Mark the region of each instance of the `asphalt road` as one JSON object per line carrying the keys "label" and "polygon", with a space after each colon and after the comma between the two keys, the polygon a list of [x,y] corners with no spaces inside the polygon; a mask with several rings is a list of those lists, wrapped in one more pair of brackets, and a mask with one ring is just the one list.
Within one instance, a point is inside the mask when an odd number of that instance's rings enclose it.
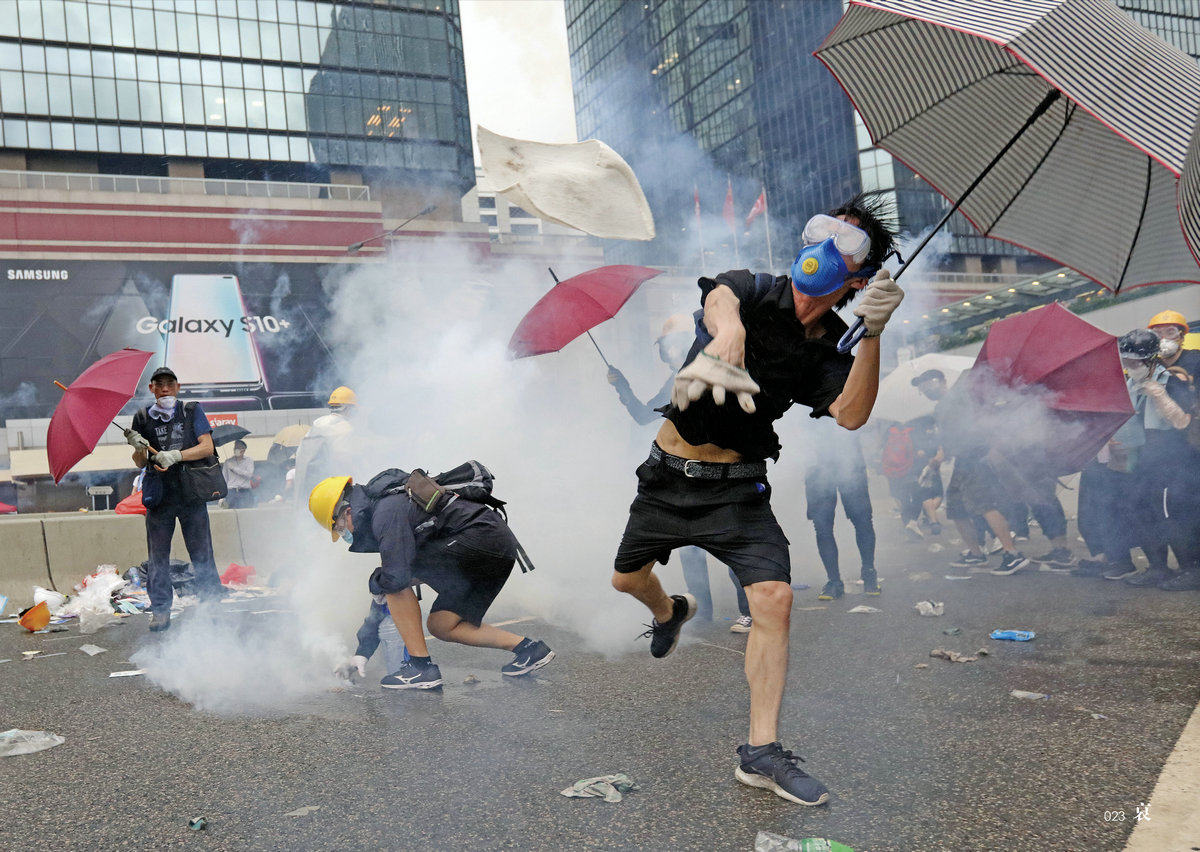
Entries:
{"label": "asphalt road", "polygon": [[[815,588],[796,593],[789,682],[781,726],[784,745],[807,756],[807,769],[833,790],[828,806],[803,808],[734,780],[735,749],[745,735],[748,700],[741,668],[745,637],[728,633],[729,617],[685,628],[685,641],[669,659],[656,662],[631,632],[627,652],[611,658],[589,651],[568,629],[532,622],[520,625],[559,651],[554,663],[530,678],[501,679],[499,652],[436,644],[447,686],[434,694],[380,691],[376,660],[366,683],[338,691],[322,689],[270,712],[224,715],[200,711],[142,677],[110,678],[138,650],[160,641],[140,615],[86,637],[76,631],[32,636],[13,625],[0,625],[0,694],[0,727],[53,731],[67,742],[36,754],[0,758],[0,849],[12,850],[192,849],[197,850],[751,850],[760,828],[791,837],[829,837],[862,852],[893,850],[1121,850],[1200,694],[1200,593],[1175,594],[1042,573],[945,580],[946,555],[892,536],[893,520],[879,520],[883,596],[818,603],[811,564],[796,571]],[[576,779],[623,771],[641,785],[618,803],[559,796]],[[220,617],[230,633],[291,616],[228,605]],[[1035,629],[1034,642],[1014,643],[987,639],[993,628]],[[928,657],[936,647],[989,655],[965,664]],[[923,619],[912,607],[922,598],[945,602],[945,616]],[[1039,702],[1009,697],[1012,688],[1050,694]],[[168,635],[183,635],[195,613],[184,612]],[[77,650],[86,642],[109,649],[93,658]],[[201,815],[208,821],[205,831],[189,831],[188,820]],[[858,603],[878,607],[880,613],[848,614]],[[44,656],[24,662],[21,652],[38,648]]]}

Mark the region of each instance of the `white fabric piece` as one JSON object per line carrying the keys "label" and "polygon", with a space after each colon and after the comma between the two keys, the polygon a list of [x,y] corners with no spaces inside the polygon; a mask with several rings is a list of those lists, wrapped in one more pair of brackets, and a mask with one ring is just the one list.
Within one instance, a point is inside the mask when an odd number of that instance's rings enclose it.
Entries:
{"label": "white fabric piece", "polygon": [[539,218],[580,230],[597,237],[644,241],[653,239],[655,235],[653,216],[633,169],[612,149],[598,139],[575,143],[544,143],[505,137],[478,126],[477,135],[483,169],[496,192]]}

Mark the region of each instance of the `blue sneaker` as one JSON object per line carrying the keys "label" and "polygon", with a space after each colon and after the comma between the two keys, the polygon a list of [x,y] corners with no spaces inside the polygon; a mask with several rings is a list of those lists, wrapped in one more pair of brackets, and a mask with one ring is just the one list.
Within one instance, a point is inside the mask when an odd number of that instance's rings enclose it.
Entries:
{"label": "blue sneaker", "polygon": [[803,758],[783,749],[778,741],[767,745],[755,747],[743,745],[737,749],[742,764],[735,770],[735,777],[743,784],[770,790],[780,797],[805,806],[814,806],[824,804],[829,798],[828,789],[816,779],[799,769],[798,762],[803,762]]}
{"label": "blue sneaker", "polygon": [[685,623],[693,618],[697,611],[697,601],[691,594],[672,595],[673,614],[671,619],[661,624],[655,619],[648,630],[638,638],[650,637],[651,641],[651,653],[654,658],[663,658],[669,655],[677,645],[681,629]]}
{"label": "blue sneaker", "polygon": [[539,640],[531,642],[525,650],[517,654],[513,661],[503,666],[501,670],[502,675],[515,677],[528,674],[546,665],[554,659],[555,653],[543,642]]}
{"label": "blue sneaker", "polygon": [[406,661],[397,671],[381,679],[380,683],[382,687],[392,689],[429,689],[443,685],[443,680],[439,667],[435,663],[421,668],[410,661]]}

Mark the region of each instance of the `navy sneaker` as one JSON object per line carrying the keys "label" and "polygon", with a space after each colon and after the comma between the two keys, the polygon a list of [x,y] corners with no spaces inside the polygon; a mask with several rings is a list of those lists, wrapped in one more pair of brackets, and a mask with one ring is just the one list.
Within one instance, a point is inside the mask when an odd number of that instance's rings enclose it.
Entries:
{"label": "navy sneaker", "polygon": [[530,643],[523,651],[516,653],[514,660],[502,667],[501,673],[506,676],[520,676],[528,674],[546,665],[554,659],[555,653],[543,642],[539,640]]}
{"label": "navy sneaker", "polygon": [[1071,575],[1079,577],[1103,578],[1105,574],[1113,568],[1113,565],[1108,562],[1103,560],[1081,559],[1071,571]]}
{"label": "navy sneaker", "polygon": [[382,687],[392,689],[429,689],[443,685],[443,681],[440,669],[435,663],[423,667],[415,665],[410,661],[406,661],[397,671],[381,679],[380,683]]}
{"label": "navy sneaker", "polygon": [[1001,562],[1000,566],[991,570],[991,574],[999,576],[1008,576],[1016,573],[1022,569],[1031,565],[1030,560],[1019,551],[1004,552],[1001,557]]}
{"label": "navy sneaker", "polygon": [[1168,591],[1187,591],[1200,590],[1200,569],[1193,569],[1191,570],[1181,570],[1174,576],[1159,585],[1160,589]]}
{"label": "navy sneaker", "polygon": [[864,569],[862,573],[862,578],[865,594],[871,596],[879,596],[881,593],[876,572],[874,569]]}
{"label": "navy sneaker", "polygon": [[690,594],[671,596],[673,603],[673,616],[666,622],[661,624],[655,619],[648,630],[638,638],[651,637],[651,655],[656,658],[666,658],[676,647],[683,624],[693,618],[697,611],[697,600]]}
{"label": "navy sneaker", "polygon": [[1138,587],[1159,586],[1172,578],[1171,572],[1165,568],[1156,568],[1125,578],[1124,581],[1127,585]]}
{"label": "navy sneaker", "polygon": [[803,758],[783,749],[778,741],[767,745],[755,747],[743,745],[737,749],[741,762],[735,773],[736,778],[743,784],[770,790],[780,797],[796,803],[808,806],[821,805],[830,799],[828,789],[820,782],[803,771],[798,766],[798,762],[803,762]]}
{"label": "navy sneaker", "polygon": [[840,580],[829,580],[824,586],[822,590],[818,596],[818,600],[827,601],[841,598],[844,594],[844,583]]}
{"label": "navy sneaker", "polygon": [[981,553],[973,553],[969,550],[964,550],[958,558],[949,564],[953,567],[958,567],[967,568],[985,565],[988,557]]}

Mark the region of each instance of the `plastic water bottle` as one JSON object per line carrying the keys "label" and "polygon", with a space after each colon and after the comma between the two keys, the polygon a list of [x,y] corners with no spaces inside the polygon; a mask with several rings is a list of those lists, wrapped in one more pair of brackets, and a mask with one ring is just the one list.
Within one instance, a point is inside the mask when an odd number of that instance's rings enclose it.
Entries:
{"label": "plastic water bottle", "polygon": [[385,618],[379,623],[378,634],[384,654],[384,658],[388,673],[393,673],[399,670],[405,661],[409,660],[409,655],[396,627],[390,616]]}
{"label": "plastic water bottle", "polygon": [[993,631],[990,635],[990,638],[998,640],[1027,641],[1034,639],[1036,635],[1034,631],[1022,630],[998,630]]}

